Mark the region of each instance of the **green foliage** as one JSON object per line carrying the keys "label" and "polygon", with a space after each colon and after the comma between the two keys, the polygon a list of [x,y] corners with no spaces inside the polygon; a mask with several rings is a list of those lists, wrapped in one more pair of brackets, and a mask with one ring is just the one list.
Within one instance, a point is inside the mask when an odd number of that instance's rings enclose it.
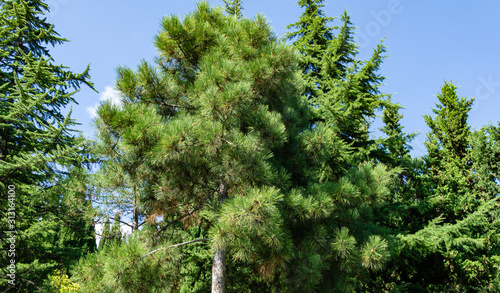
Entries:
{"label": "green foliage", "polygon": [[82,259],[73,272],[72,281],[78,284],[80,292],[178,292],[179,288],[178,278],[181,256],[176,248],[163,249],[153,254],[150,246],[144,243],[144,240],[138,235],[127,237],[122,243],[116,242],[111,242],[97,252],[89,255]]}
{"label": "green foliage", "polygon": [[431,181],[436,185],[436,193],[431,199],[431,203],[435,208],[437,213],[443,213],[447,216],[452,218],[461,216],[472,211],[476,205],[476,199],[472,191],[471,169],[468,140],[470,135],[470,128],[467,123],[468,113],[471,109],[472,101],[465,98],[458,98],[455,85],[445,82],[438,97],[439,103],[433,111],[436,115],[434,119],[429,116],[423,116],[431,130],[425,143],[428,150],[428,154],[425,159]]}
{"label": "green foliage", "polygon": [[[426,121],[431,129],[426,142],[428,153],[419,163],[416,174],[409,178],[398,191],[400,196],[394,198],[394,202],[382,210],[388,211],[396,207],[400,213],[410,213],[411,217],[398,217],[399,226],[393,225],[394,232],[391,238],[394,258],[389,262],[387,272],[373,278],[372,293],[387,287],[396,290],[440,292],[492,292],[497,280],[499,248],[498,236],[498,212],[496,170],[496,163],[492,160],[496,155],[497,136],[495,126],[487,126],[479,131],[471,132],[467,122],[467,117],[473,100],[458,97],[455,85],[446,81],[438,98],[439,102],[434,110],[435,117],[425,116]],[[395,214],[388,213],[388,217],[395,217]]]}
{"label": "green foliage", "polygon": [[[6,267],[2,267],[0,287],[7,290],[9,280],[16,290],[33,292],[41,288],[44,278],[55,269],[66,268],[86,253],[95,250],[93,230],[93,211],[90,201],[90,195],[85,184],[87,176],[83,163],[88,161],[88,145],[72,128],[76,123],[71,117],[71,110],[65,117],[60,111],[74,103],[73,95],[83,83],[90,86],[88,68],[81,74],[74,73],[63,66],[54,64],[47,48],[65,42],[46,21],[43,14],[49,7],[42,1],[9,0],[0,2],[0,55],[2,61],[0,67],[0,190],[1,197],[0,226],[2,233],[15,230],[15,258],[9,253],[7,237],[0,237],[1,250],[0,257],[2,264],[10,263],[10,259],[16,259],[16,280],[6,277]],[[15,195],[10,206],[7,196],[8,186],[15,188]],[[15,213],[15,225],[8,221],[8,208]]]}
{"label": "green foliage", "polygon": [[369,60],[363,61],[357,60],[358,49],[354,41],[354,28],[346,10],[341,16],[341,25],[332,27],[327,25],[334,19],[326,16],[321,9],[323,0],[298,1],[300,7],[305,10],[297,23],[291,24],[287,28],[296,29],[285,36],[288,40],[294,40],[293,46],[300,54],[300,65],[303,77],[306,82],[305,96],[314,110],[315,114],[310,121],[312,126],[321,121],[342,139],[337,144],[339,149],[349,147],[352,152],[344,167],[355,166],[364,160],[374,158],[380,160],[383,156],[378,147],[369,135],[369,129],[372,121],[376,116],[376,111],[381,109],[387,105],[392,106],[390,102],[385,99],[387,95],[382,94],[379,89],[384,79],[378,72],[384,59],[385,47],[381,44],[374,49],[372,56]]}
{"label": "green foliage", "polygon": [[225,8],[227,13],[230,15],[232,15],[237,18],[241,18],[242,16],[242,9],[243,11],[242,5],[242,1],[240,0],[223,0],[225,4]]}
{"label": "green foliage", "polygon": [[[250,19],[242,17],[241,1],[225,1],[227,16],[221,7],[211,8],[205,1],[181,20],[176,16],[165,17],[155,43],[159,53],[154,65],[142,61],[137,69],[119,68],[116,86],[122,97],[121,105],[102,103],[96,121],[98,140],[92,147],[102,166],[92,181],[108,208],[103,215],[116,213],[113,227],[107,218],[99,251],[83,258],[73,271],[72,281],[84,292],[208,292],[212,284],[225,278],[221,291],[269,292],[496,292],[500,283],[500,260],[498,188],[500,127],[490,125],[472,132],[466,121],[473,100],[457,97],[455,84],[445,82],[432,117],[424,116],[430,130],[426,144],[429,153],[422,158],[411,158],[410,143],[416,135],[404,133],[399,106],[379,90],[384,78],[379,72],[386,52],[383,43],[377,46],[368,60],[358,61],[353,24],[345,11],[338,26],[330,27],[331,18],[322,13],[323,0],[301,0],[298,5],[305,10],[298,22],[288,27],[296,30],[284,36],[295,43],[289,47],[275,37],[263,16]],[[121,215],[128,211],[133,215],[133,236],[122,239],[120,231]],[[370,127],[381,109],[384,138],[370,137]]]}
{"label": "green foliage", "polygon": [[121,217],[119,213],[118,212],[115,216],[113,226],[111,227],[110,234],[110,240],[116,242],[120,243],[122,239],[121,224],[121,220],[120,222]]}
{"label": "green foliage", "polygon": [[228,247],[234,260],[255,264],[258,268],[259,275],[264,279],[272,278],[276,268],[284,268],[291,249],[291,241],[284,228],[283,218],[278,208],[284,197],[275,188],[250,189],[247,194],[243,196],[230,199],[220,210],[220,215],[215,221],[214,225],[209,232],[214,243],[214,248]]}
{"label": "green foliage", "polygon": [[56,270],[51,273],[48,278],[49,282],[47,288],[44,288],[44,292],[64,293],[69,292],[78,292],[79,288],[78,284],[72,282],[66,274],[60,270]]}
{"label": "green foliage", "polygon": [[458,292],[466,292],[480,288],[487,289],[490,282],[497,278],[499,254],[498,229],[498,203],[496,199],[482,203],[476,211],[454,224],[442,223],[443,217],[431,221],[428,226],[412,235],[400,236],[403,244],[400,248],[400,257],[410,262],[408,267],[403,269],[411,269],[411,272],[405,273],[402,269],[400,277],[407,282],[420,285],[432,285],[435,290],[442,290],[451,286]]}
{"label": "green foliage", "polygon": [[481,129],[472,133],[469,138],[468,144],[471,148],[470,153],[474,163],[472,170],[475,184],[474,183],[474,188],[477,194],[477,197],[486,200],[498,195],[500,192],[500,187],[498,184],[498,179],[500,172],[500,144],[500,126],[486,125]]}
{"label": "green foliage", "polygon": [[359,167],[350,169],[345,176],[336,181],[313,184],[303,191],[295,190],[285,200],[285,208],[295,248],[288,266],[289,282],[289,288],[295,291],[306,291],[311,292],[336,290],[341,291],[354,291],[367,281],[369,273],[380,271],[390,259],[390,253],[387,240],[380,236],[385,231],[375,223],[373,211],[384,202],[390,194],[393,172],[388,171],[384,165],[374,165],[370,163],[363,163]]}
{"label": "green foliage", "polygon": [[[119,67],[116,85],[123,98],[123,105],[119,107],[108,104],[101,105],[96,122],[100,141],[95,145],[102,155],[103,165],[100,182],[112,192],[117,187],[125,194],[132,190],[135,197],[134,206],[139,206],[144,216],[150,219],[162,214],[164,220],[158,224],[157,237],[168,238],[175,242],[188,241],[186,233],[195,227],[203,227],[210,231],[213,249],[228,250],[232,257],[228,265],[240,262],[246,268],[238,269],[234,276],[243,279],[252,274],[257,283],[272,278],[276,268],[282,269],[291,245],[279,209],[280,188],[286,188],[291,182],[290,177],[302,178],[298,160],[290,160],[290,155],[298,152],[298,133],[307,127],[308,107],[301,101],[301,83],[296,66],[296,56],[292,50],[276,39],[264,18],[247,19],[224,15],[221,8],[212,8],[202,2],[195,11],[181,21],[175,16],[166,17],[162,24],[162,29],[156,38],[156,45],[160,53],[155,66],[142,62],[136,71]],[[187,254],[198,264],[188,264],[182,291],[206,289],[199,267],[207,252]],[[249,214],[243,217],[234,205],[246,208]],[[262,234],[261,228],[269,229],[269,234]],[[228,280],[228,287],[239,285]],[[228,241],[228,237],[237,237],[237,241]],[[224,228],[231,228],[226,236]],[[232,216],[241,222],[234,223]]]}
{"label": "green foliage", "polygon": [[111,227],[109,219],[109,216],[104,223],[100,239],[99,244],[99,249],[101,249],[105,247],[108,242],[110,242],[110,233]]}

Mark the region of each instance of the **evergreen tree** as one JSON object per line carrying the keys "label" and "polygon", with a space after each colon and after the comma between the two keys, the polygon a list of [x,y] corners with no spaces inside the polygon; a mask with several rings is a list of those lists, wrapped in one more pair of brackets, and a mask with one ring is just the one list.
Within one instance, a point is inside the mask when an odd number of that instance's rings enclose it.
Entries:
{"label": "evergreen tree", "polygon": [[471,148],[471,156],[473,164],[472,171],[472,175],[474,179],[474,187],[477,198],[488,200],[499,195],[500,193],[499,179],[500,173],[500,144],[500,126],[486,125],[481,129],[472,133],[469,138],[469,142],[468,143]]}
{"label": "evergreen tree", "polygon": [[[162,235],[168,226],[177,237],[185,237],[189,228],[177,225],[185,213],[196,218],[202,210],[202,221],[207,223],[213,251],[213,292],[221,292],[226,286],[228,257],[252,268],[254,276],[270,279],[283,265],[291,245],[278,209],[283,195],[279,188],[286,188],[290,183],[288,174],[295,172],[289,159],[279,155],[297,143],[296,135],[307,126],[306,114],[307,106],[302,104],[294,52],[276,39],[262,15],[250,20],[225,16],[220,8],[213,9],[203,2],[182,21],[175,16],[165,17],[163,27],[156,39],[156,45],[161,53],[157,60],[157,68],[143,62],[136,72],[120,67],[117,85],[123,96],[123,108],[105,104],[98,111],[100,123],[107,126],[119,140],[119,151],[134,153],[133,162],[145,162],[145,169],[153,170],[158,177],[153,193],[151,213],[163,215],[164,221],[159,228]],[[232,241],[236,234],[239,242]],[[143,202],[150,199],[141,197]]]}
{"label": "evergreen tree", "polygon": [[101,248],[95,253],[89,254],[81,259],[78,264],[73,268],[71,282],[80,289],[76,292],[179,292],[180,287],[179,278],[181,274],[183,254],[179,252],[179,248],[170,246],[169,243],[161,242],[169,249],[149,250],[150,246],[146,245],[140,230],[132,236],[126,238],[122,243],[114,242],[106,243],[105,247]]}
{"label": "evergreen tree", "polygon": [[446,81],[437,97],[439,102],[433,110],[437,117],[424,116],[425,120],[431,131],[428,135],[428,139],[425,143],[428,153],[425,159],[430,178],[435,185],[435,191],[431,201],[437,215],[444,213],[450,221],[472,211],[476,205],[475,196],[472,192],[471,163],[468,140],[471,133],[467,121],[468,116],[473,100],[465,98],[458,98],[456,91],[456,86]]}
{"label": "evergreen tree", "polygon": [[110,232],[110,236],[111,240],[115,242],[120,243],[122,239],[121,224],[121,217],[119,213],[118,212],[115,216],[113,225],[111,228]]}
{"label": "evergreen tree", "polygon": [[110,230],[111,232],[111,226],[110,221],[108,216],[105,221],[103,227],[101,234],[101,237],[99,243],[99,249],[103,249],[110,240],[111,239],[111,235]]}
{"label": "evergreen tree", "polygon": [[[75,74],[62,65],[54,65],[47,48],[67,41],[58,36],[51,25],[44,20],[43,13],[49,7],[41,1],[31,0],[7,0],[0,3],[0,53],[2,61],[0,67],[0,150],[1,238],[2,253],[0,257],[3,264],[8,264],[13,257],[9,252],[10,243],[6,231],[15,231],[15,256],[16,278],[9,277],[7,267],[3,265],[0,286],[4,289],[12,286],[21,291],[37,291],[42,285],[43,279],[56,268],[66,268],[83,254],[94,249],[92,215],[85,216],[86,212],[91,211],[90,196],[84,184],[86,176],[82,165],[87,148],[83,140],[70,128],[76,124],[69,114],[65,117],[60,111],[74,102],[73,95],[81,84],[91,85],[88,80],[88,68],[81,74]],[[8,199],[8,190],[15,195]]]}
{"label": "evergreen tree", "polygon": [[[425,120],[431,129],[426,142],[428,153],[424,158],[420,171],[420,190],[408,189],[408,191],[419,193],[413,202],[406,201],[406,205],[400,212],[413,214],[413,220],[402,220],[399,228],[395,229],[394,260],[389,263],[387,272],[380,283],[371,284],[375,291],[389,288],[401,290],[438,292],[449,291],[455,292],[490,291],[498,285],[499,243],[498,232],[498,200],[495,196],[498,187],[494,175],[496,164],[491,159],[495,157],[497,136],[494,127],[486,127],[472,134],[467,123],[467,117],[473,100],[458,97],[455,85],[446,81],[437,97],[439,102],[434,110],[435,117],[425,116]],[[417,214],[411,210],[418,210]]]}
{"label": "evergreen tree", "polygon": [[232,15],[236,17],[236,18],[240,18],[243,16],[242,11],[243,10],[242,5],[242,1],[240,0],[223,0],[225,4],[226,12],[230,15]]}
{"label": "evergreen tree", "polygon": [[[151,210],[152,206],[147,204],[147,200],[139,201],[140,198],[152,198],[152,187],[154,184],[155,176],[152,170],[148,169],[143,154],[143,149],[127,148],[122,147],[122,137],[117,137],[116,132],[111,126],[102,119],[98,119],[94,122],[98,130],[98,141],[93,144],[92,152],[98,160],[100,167],[98,172],[93,176],[92,180],[95,190],[97,198],[102,205],[101,210],[104,216],[114,213],[119,212],[125,215],[130,215],[131,223],[123,223],[130,227],[133,234],[143,224],[148,208]],[[109,120],[105,120],[115,124],[121,117],[115,116]],[[144,146],[148,144],[148,141],[143,141]]]}
{"label": "evergreen tree", "polygon": [[356,59],[358,52],[353,36],[354,29],[346,10],[341,17],[342,25],[333,27],[327,26],[333,19],[324,15],[321,9],[323,0],[301,0],[298,5],[305,10],[297,23],[291,24],[287,28],[297,30],[289,33],[284,37],[290,40],[294,40],[293,45],[301,55],[300,64],[306,84],[305,95],[317,113],[310,122],[314,125],[319,122],[324,123],[343,139],[338,142],[351,147],[352,155],[346,166],[355,166],[360,162],[367,159],[380,159],[384,154],[370,137],[369,129],[372,121],[376,116],[376,111],[381,109],[388,103],[379,88],[384,79],[378,72],[384,59],[385,47],[381,44],[376,47],[370,59],[365,61],[360,61]]}
{"label": "evergreen tree", "polygon": [[390,166],[397,167],[406,166],[411,159],[410,152],[412,148],[410,144],[416,135],[416,133],[406,134],[403,130],[401,122],[403,115],[398,112],[402,107],[401,105],[397,104],[388,103],[387,107],[384,109],[382,119],[384,126],[380,130],[387,135],[387,139],[382,140],[388,153],[387,155],[388,159],[384,162]]}
{"label": "evergreen tree", "polygon": [[[317,101],[321,90],[327,90],[322,86],[318,86],[318,83],[322,82],[327,74],[336,74],[330,71],[324,72],[326,67],[325,52],[327,51],[329,44],[334,39],[333,28],[327,25],[334,19],[331,17],[326,17],[324,13],[321,9],[323,0],[301,0],[298,3],[301,8],[305,9],[298,22],[287,26],[287,29],[294,29],[297,31],[289,32],[285,36],[288,40],[297,39],[293,44],[301,54],[301,58],[299,62],[302,71],[306,82],[305,95],[313,106],[317,106],[319,101]],[[341,52],[348,56],[350,52]]]}

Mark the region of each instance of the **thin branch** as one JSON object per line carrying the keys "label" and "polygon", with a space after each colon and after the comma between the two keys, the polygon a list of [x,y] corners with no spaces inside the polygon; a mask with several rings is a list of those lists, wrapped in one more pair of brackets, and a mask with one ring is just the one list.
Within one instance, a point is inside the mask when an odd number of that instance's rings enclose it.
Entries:
{"label": "thin branch", "polygon": [[206,239],[202,238],[204,239],[197,239],[181,243],[175,244],[170,246],[157,249],[150,252],[143,256],[142,257],[141,259],[143,259],[148,256],[159,251],[171,248],[182,246],[193,243],[206,241],[210,241],[212,239]]}
{"label": "thin branch", "polygon": [[174,223],[177,222],[182,219],[192,214],[200,209],[206,205],[204,204],[197,207],[191,211],[183,215],[182,215],[176,219],[170,222],[165,226],[156,232],[156,236],[157,235],[163,231]]}

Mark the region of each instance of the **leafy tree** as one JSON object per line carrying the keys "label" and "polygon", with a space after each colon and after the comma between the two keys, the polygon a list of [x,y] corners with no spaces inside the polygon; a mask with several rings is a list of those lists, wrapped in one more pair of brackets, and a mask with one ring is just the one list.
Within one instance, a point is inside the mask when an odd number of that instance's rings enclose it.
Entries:
{"label": "leafy tree", "polygon": [[[0,257],[3,264],[10,263],[9,251],[6,231],[15,231],[15,254],[16,278],[9,277],[6,266],[2,267],[0,286],[5,289],[13,285],[17,290],[34,291],[41,288],[43,279],[56,268],[64,268],[95,247],[92,215],[85,216],[91,209],[90,196],[84,184],[87,175],[82,167],[87,149],[83,139],[70,129],[76,124],[69,114],[65,116],[60,112],[74,101],[73,95],[82,83],[91,86],[87,68],[82,74],[75,74],[62,65],[54,65],[47,47],[63,43],[65,39],[59,37],[50,24],[45,21],[42,13],[49,8],[41,1],[9,0],[1,2],[0,13],[0,56],[0,151],[1,237],[2,252]],[[8,190],[15,190],[15,196],[8,198]]]}

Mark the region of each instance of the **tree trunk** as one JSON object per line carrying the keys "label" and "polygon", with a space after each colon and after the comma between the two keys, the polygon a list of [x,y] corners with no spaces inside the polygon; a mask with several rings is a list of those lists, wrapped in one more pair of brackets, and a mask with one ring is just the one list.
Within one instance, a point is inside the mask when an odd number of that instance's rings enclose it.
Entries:
{"label": "tree trunk", "polygon": [[137,196],[137,192],[135,184],[134,183],[133,190],[133,210],[132,229],[132,236],[138,229],[138,219]]}
{"label": "tree trunk", "polygon": [[226,249],[219,249],[214,252],[213,260],[212,273],[212,293],[225,293],[225,283],[226,261]]}
{"label": "tree trunk", "polygon": [[[212,293],[225,293],[225,284],[226,262],[226,248],[222,248],[214,251],[213,259],[212,274]],[[219,186],[218,199],[219,203],[224,202],[228,197],[228,188],[226,183],[221,179]]]}

